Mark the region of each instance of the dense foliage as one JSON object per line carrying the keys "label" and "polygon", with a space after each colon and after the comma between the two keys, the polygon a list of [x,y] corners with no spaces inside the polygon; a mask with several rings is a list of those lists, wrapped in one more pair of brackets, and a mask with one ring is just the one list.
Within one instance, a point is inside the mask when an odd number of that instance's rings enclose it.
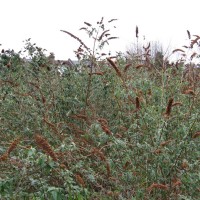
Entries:
{"label": "dense foliage", "polygon": [[121,56],[117,57],[115,62],[109,58],[99,63],[95,61],[99,71],[92,71],[84,70],[80,73],[75,70],[70,70],[65,74],[61,76],[52,65],[48,68],[49,64],[41,49],[35,48],[32,59],[28,61],[21,58],[19,53],[15,53],[11,51],[2,52],[0,56],[0,172],[0,199],[52,199],[56,200],[73,199],[191,199],[198,199],[200,190],[200,150],[199,146],[200,126],[200,80],[198,68],[186,71],[180,66],[167,66],[158,69],[145,63],[140,65]]}

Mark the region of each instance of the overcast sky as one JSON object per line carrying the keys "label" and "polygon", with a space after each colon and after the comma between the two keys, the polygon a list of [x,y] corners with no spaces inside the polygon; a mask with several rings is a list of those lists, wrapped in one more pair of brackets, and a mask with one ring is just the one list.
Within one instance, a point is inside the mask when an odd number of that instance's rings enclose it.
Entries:
{"label": "overcast sky", "polygon": [[131,44],[136,41],[135,34],[135,30],[136,24],[139,28],[140,41],[145,35],[146,41],[160,41],[164,46],[179,47],[188,44],[186,29],[190,31],[191,35],[195,34],[200,36],[199,16],[200,0],[125,0],[121,1],[113,0],[103,0],[99,1],[93,0],[10,0],[0,0],[0,40],[1,48],[19,50],[24,46],[23,40],[30,38],[32,42],[43,48],[55,53],[56,59],[66,59],[75,57],[73,51],[78,48],[79,43],[66,34],[60,31],[61,29],[71,32],[81,38],[83,38],[87,45],[87,38],[85,33],[78,30],[83,26],[84,21],[91,23],[95,23],[103,17],[107,20],[114,18],[119,19],[115,23],[117,28],[113,30],[113,36],[118,36],[119,40],[113,40],[107,50],[124,52]]}

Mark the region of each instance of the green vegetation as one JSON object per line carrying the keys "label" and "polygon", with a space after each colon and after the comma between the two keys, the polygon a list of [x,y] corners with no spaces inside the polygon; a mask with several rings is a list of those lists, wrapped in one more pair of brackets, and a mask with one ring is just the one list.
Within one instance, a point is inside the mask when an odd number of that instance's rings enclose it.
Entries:
{"label": "green vegetation", "polygon": [[[200,94],[200,71],[190,66],[188,72],[183,68],[182,60],[172,64],[164,61],[157,67],[158,59],[154,61],[150,56],[149,47],[145,47],[143,53],[145,61],[133,56],[126,60],[124,55],[117,55],[114,62],[112,58],[103,59],[95,50],[77,51],[78,55],[83,51],[83,57],[79,60],[89,59],[92,66],[89,70],[83,66],[81,74],[75,70],[69,70],[61,76],[45,54],[43,49],[38,47],[27,40],[24,48],[30,59],[29,61],[21,58],[21,54],[9,50],[1,52],[0,57],[0,192],[0,199],[56,200],[117,199],[121,200],[128,199],[134,200],[147,199],[170,199],[191,200],[199,198],[200,188]],[[103,19],[99,22],[102,29],[101,33],[94,28],[92,33],[85,27],[92,39],[101,44],[96,48],[103,48],[108,32],[103,28]],[[195,36],[197,41],[191,40],[192,48],[200,42],[200,37]],[[85,23],[89,28],[94,26]],[[92,34],[97,35],[93,39]],[[178,49],[175,52],[184,50]]]}

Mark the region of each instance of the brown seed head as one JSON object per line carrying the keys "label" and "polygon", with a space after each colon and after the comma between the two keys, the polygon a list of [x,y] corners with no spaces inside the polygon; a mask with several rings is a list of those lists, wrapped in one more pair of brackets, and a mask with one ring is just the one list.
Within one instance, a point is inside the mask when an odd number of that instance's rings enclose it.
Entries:
{"label": "brown seed head", "polygon": [[124,68],[124,72],[126,72],[130,67],[131,66],[133,65],[130,63],[128,64],[126,64]]}
{"label": "brown seed head", "polygon": [[115,70],[118,76],[122,78],[122,76],[121,72],[117,66],[114,61],[109,58],[107,58],[107,60]]}
{"label": "brown seed head", "polygon": [[140,108],[140,101],[139,97],[136,97],[136,109],[139,110]]}
{"label": "brown seed head", "polygon": [[193,139],[199,137],[200,137],[200,131],[197,131],[192,137]]}
{"label": "brown seed head", "polygon": [[55,161],[57,161],[57,159],[56,155],[52,149],[46,138],[45,138],[42,136],[38,134],[36,134],[35,137],[35,141],[38,146],[47,154]]}
{"label": "brown seed head", "polygon": [[154,183],[148,188],[147,189],[150,193],[154,188],[157,189],[167,190],[168,188],[168,186],[163,184],[160,184]]}
{"label": "brown seed head", "polygon": [[188,38],[191,39],[191,35],[189,31],[190,30],[187,30]]}
{"label": "brown seed head", "polygon": [[138,69],[145,66],[142,64],[135,66],[136,69]]}
{"label": "brown seed head", "polygon": [[181,49],[176,49],[171,52],[173,53],[178,52],[179,51],[185,53],[185,51]]}
{"label": "brown seed head", "polygon": [[173,103],[173,100],[175,99],[171,98],[170,98],[168,102],[168,106],[167,104],[165,115],[167,116],[170,116]]}
{"label": "brown seed head", "polygon": [[8,155],[15,149],[20,141],[21,138],[20,137],[16,139],[12,142],[7,151]]}
{"label": "brown seed head", "polygon": [[136,31],[135,29],[136,34],[136,38],[140,37],[138,35],[139,32],[138,27],[139,26],[136,26]]}
{"label": "brown seed head", "polygon": [[112,133],[108,127],[104,125],[101,125],[103,131],[108,135],[112,135]]}
{"label": "brown seed head", "polygon": [[180,102],[175,102],[171,105],[174,107],[175,106],[180,106],[184,105]]}
{"label": "brown seed head", "polygon": [[160,145],[162,147],[163,147],[170,143],[172,140],[166,140],[168,141],[161,142]]}
{"label": "brown seed head", "polygon": [[7,152],[3,154],[0,158],[0,163],[2,161],[6,161],[8,158],[8,153]]}
{"label": "brown seed head", "polygon": [[80,175],[76,174],[76,176],[75,174],[76,180],[80,186],[81,185],[83,187],[85,187],[85,183],[83,179]]}
{"label": "brown seed head", "polygon": [[195,92],[193,90],[189,89],[187,90],[186,90],[182,93],[184,94],[195,95]]}
{"label": "brown seed head", "polygon": [[109,177],[111,175],[111,171],[110,166],[108,162],[106,162],[106,166],[107,174]]}

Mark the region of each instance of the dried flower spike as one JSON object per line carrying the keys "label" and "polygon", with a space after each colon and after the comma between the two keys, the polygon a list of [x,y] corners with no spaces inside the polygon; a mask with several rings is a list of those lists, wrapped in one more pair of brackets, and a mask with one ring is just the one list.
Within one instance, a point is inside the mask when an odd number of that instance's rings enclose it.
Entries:
{"label": "dried flower spike", "polygon": [[8,153],[7,152],[3,154],[0,158],[0,163],[2,161],[6,161],[8,158]]}
{"label": "dried flower spike", "polygon": [[136,26],[136,32],[135,30],[136,34],[136,38],[138,38],[138,32],[139,34],[138,26]]}
{"label": "dried flower spike", "polygon": [[187,90],[186,90],[182,93],[184,94],[195,95],[195,92],[193,90],[189,89]]}
{"label": "dried flower spike", "polygon": [[170,98],[168,102],[168,105],[167,105],[165,114],[167,117],[170,116],[173,103],[173,100],[175,99],[171,98]]}
{"label": "dried flower spike", "polygon": [[168,188],[168,186],[163,184],[160,184],[154,183],[148,188],[147,189],[150,193],[154,188],[157,189],[167,190]]}
{"label": "dried flower spike", "polygon": [[50,145],[46,139],[47,138],[45,138],[42,136],[38,134],[36,134],[35,137],[36,144],[44,151],[45,151],[45,153],[49,155],[54,161],[57,161],[57,159],[56,155],[52,149]]}
{"label": "dried flower spike", "polygon": [[117,66],[114,62],[114,61],[109,58],[107,58],[107,60],[115,70],[118,76],[122,78],[122,76],[121,72]]}
{"label": "dried flower spike", "polygon": [[139,110],[140,108],[140,102],[139,97],[136,97],[136,109]]}
{"label": "dried flower spike", "polygon": [[80,175],[76,174],[76,176],[75,174],[76,180],[80,186],[81,185],[83,187],[85,187],[85,183],[83,179]]}
{"label": "dried flower spike", "polygon": [[15,149],[20,141],[20,137],[16,139],[12,142],[7,151],[8,155]]}
{"label": "dried flower spike", "polygon": [[124,72],[126,72],[129,68],[129,67],[133,65],[131,63],[127,63],[129,64],[126,64],[124,68]]}
{"label": "dried flower spike", "polygon": [[191,39],[191,35],[189,31],[190,30],[187,30],[188,38]]}
{"label": "dried flower spike", "polygon": [[200,131],[198,131],[191,137],[194,139],[198,137],[200,137]]}

